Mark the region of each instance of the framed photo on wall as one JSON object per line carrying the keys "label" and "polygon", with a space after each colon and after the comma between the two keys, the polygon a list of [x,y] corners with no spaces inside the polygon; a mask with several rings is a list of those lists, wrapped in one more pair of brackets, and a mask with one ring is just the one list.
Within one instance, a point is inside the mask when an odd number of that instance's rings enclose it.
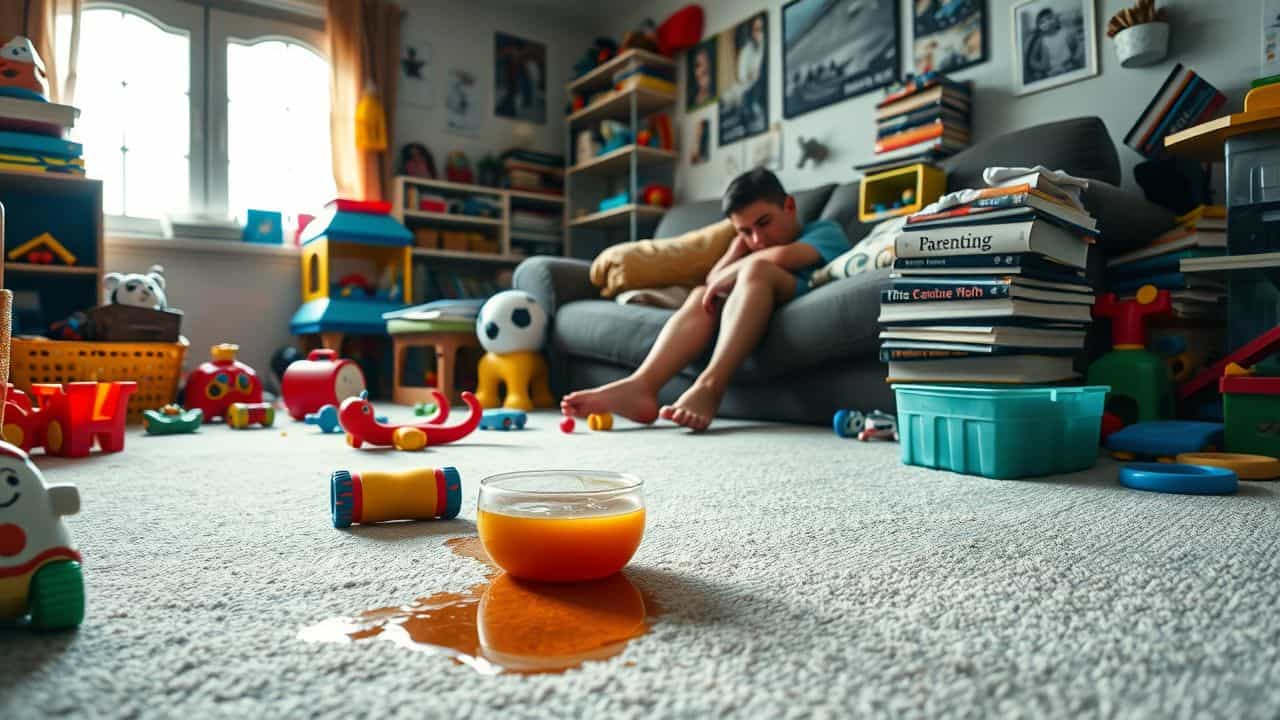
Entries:
{"label": "framed photo on wall", "polygon": [[768,28],[767,13],[761,12],[720,33],[717,41],[718,55],[716,60],[717,70],[719,146],[724,146],[767,131],[769,125],[768,72]]}
{"label": "framed photo on wall", "polygon": [[715,102],[717,98],[717,35],[702,41],[690,50],[686,60],[686,111],[693,111]]}
{"label": "framed photo on wall", "polygon": [[495,71],[494,92],[495,112],[497,116],[541,124],[546,123],[546,46],[540,43],[499,32],[495,36]]}
{"label": "framed photo on wall", "polygon": [[1011,25],[1013,37],[1013,82],[1015,95],[1023,95],[1075,82],[1098,74],[1097,35],[1094,0],[1015,0],[1011,7]]}
{"label": "framed photo on wall", "polygon": [[853,0],[849,2],[833,2],[829,0],[793,0],[783,7],[783,96],[784,118],[791,118],[887,86],[897,79],[900,68],[898,3],[890,0]]}
{"label": "framed photo on wall", "polygon": [[986,61],[988,57],[986,10],[986,0],[912,0],[913,36],[913,68],[916,75],[932,71],[948,73]]}

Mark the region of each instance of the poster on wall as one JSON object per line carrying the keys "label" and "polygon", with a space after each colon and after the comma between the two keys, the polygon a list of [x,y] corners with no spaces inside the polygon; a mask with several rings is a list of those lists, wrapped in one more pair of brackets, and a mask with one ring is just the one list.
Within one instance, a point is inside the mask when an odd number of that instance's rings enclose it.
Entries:
{"label": "poster on wall", "polygon": [[1014,49],[1013,82],[1015,95],[1023,95],[1067,84],[1097,75],[1097,28],[1094,10],[1094,0],[1018,0],[1011,7],[1011,23]]}
{"label": "poster on wall", "polygon": [[502,117],[540,124],[546,123],[546,48],[544,44],[501,33],[495,33],[495,78],[494,87],[495,115]]}
{"label": "poster on wall", "polygon": [[721,33],[717,39],[718,53],[716,60],[717,69],[719,146],[724,146],[764,132],[768,129],[768,57],[767,14],[762,12]]}
{"label": "poster on wall", "polygon": [[479,94],[479,82],[476,74],[464,69],[450,68],[447,74],[446,112],[446,130],[452,133],[463,135],[477,135],[480,129],[481,109]]}
{"label": "poster on wall", "polygon": [[424,40],[404,41],[399,63],[400,67],[399,83],[397,89],[400,100],[407,104],[430,109],[434,103],[434,96],[431,78],[431,45]]}
{"label": "poster on wall", "polygon": [[988,50],[986,31],[986,0],[913,0],[913,65],[916,75],[933,71],[948,73],[986,61]]}
{"label": "poster on wall", "polygon": [[717,96],[716,83],[717,36],[712,36],[691,49],[686,61],[686,112],[701,108],[715,102]]}
{"label": "poster on wall", "polygon": [[783,7],[783,55],[784,117],[791,118],[843,100],[867,93],[892,83],[900,73],[898,3],[894,0],[839,1],[835,0],[794,0]]}
{"label": "poster on wall", "polygon": [[692,137],[687,147],[691,148],[689,161],[691,165],[700,165],[709,161],[711,150],[711,120],[710,116],[705,116],[694,122],[685,124],[692,128]]}
{"label": "poster on wall", "polygon": [[1263,38],[1260,77],[1269,77],[1280,73],[1280,0],[1263,0],[1262,11],[1262,23]]}

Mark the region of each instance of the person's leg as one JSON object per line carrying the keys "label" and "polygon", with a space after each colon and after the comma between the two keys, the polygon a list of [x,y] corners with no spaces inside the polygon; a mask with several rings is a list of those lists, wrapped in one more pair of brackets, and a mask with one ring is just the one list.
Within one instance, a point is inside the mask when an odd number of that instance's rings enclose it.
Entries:
{"label": "person's leg", "polygon": [[774,308],[789,301],[796,292],[797,276],[774,264],[761,260],[748,260],[739,272],[735,286],[725,303],[721,316],[721,329],[711,361],[689,389],[674,404],[660,408],[660,416],[695,430],[705,429],[714,417],[732,375],[761,340],[770,321]]}
{"label": "person's leg", "polygon": [[592,413],[613,412],[638,422],[651,423],[658,417],[657,393],[666,382],[701,354],[714,335],[718,319],[715,314],[708,314],[702,307],[704,288],[700,286],[692,291],[680,309],[667,321],[641,366],[626,378],[593,389],[574,392],[567,395],[560,401],[563,414],[582,418]]}

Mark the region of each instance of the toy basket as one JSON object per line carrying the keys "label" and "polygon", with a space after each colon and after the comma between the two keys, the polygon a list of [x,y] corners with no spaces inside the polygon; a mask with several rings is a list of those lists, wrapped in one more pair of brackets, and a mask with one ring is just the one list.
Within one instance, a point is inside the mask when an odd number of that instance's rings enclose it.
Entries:
{"label": "toy basket", "polygon": [[138,383],[138,390],[129,398],[127,422],[133,424],[142,422],[142,410],[158,408],[175,400],[182,371],[182,366],[188,343],[182,338],[176,343],[91,342],[14,339],[11,346],[11,383],[29,394],[32,383],[63,383],[79,381],[105,382],[130,380]]}

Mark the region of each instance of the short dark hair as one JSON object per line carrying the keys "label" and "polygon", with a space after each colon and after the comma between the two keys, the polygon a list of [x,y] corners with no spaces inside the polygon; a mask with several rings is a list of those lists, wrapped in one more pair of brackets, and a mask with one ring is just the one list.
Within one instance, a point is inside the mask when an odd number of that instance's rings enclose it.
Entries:
{"label": "short dark hair", "polygon": [[782,206],[788,196],[781,182],[774,173],[761,166],[743,173],[732,180],[722,196],[722,212],[727,216],[744,208],[757,201],[763,200]]}

